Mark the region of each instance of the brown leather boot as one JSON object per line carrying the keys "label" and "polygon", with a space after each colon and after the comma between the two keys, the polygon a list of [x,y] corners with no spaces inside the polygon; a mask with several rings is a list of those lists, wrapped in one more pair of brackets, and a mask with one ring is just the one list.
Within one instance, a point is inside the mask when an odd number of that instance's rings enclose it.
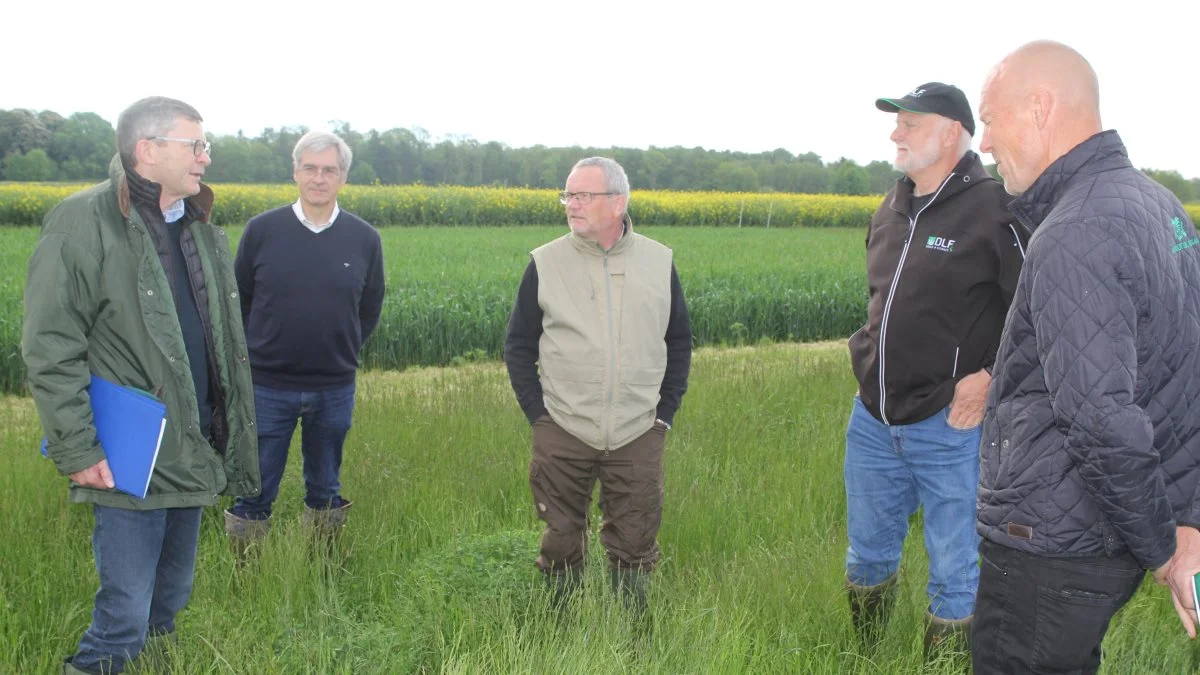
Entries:
{"label": "brown leather boot", "polygon": [[860,586],[852,583],[847,580],[846,584],[848,593],[852,622],[861,644],[867,647],[871,647],[878,643],[886,626],[897,591],[898,574],[894,574],[882,583],[872,586]]}

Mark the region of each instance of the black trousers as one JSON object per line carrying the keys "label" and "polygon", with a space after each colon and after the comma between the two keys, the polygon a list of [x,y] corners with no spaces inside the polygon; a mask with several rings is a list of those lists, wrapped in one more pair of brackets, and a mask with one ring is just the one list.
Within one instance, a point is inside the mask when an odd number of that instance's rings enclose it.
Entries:
{"label": "black trousers", "polygon": [[1144,577],[1144,571],[1131,555],[1060,558],[1042,557],[1014,550],[984,539],[980,546],[981,572],[971,636],[973,668],[975,675],[1025,673],[1052,674],[1074,674],[1097,673],[1101,660],[1101,643],[1113,615],[1131,599]]}

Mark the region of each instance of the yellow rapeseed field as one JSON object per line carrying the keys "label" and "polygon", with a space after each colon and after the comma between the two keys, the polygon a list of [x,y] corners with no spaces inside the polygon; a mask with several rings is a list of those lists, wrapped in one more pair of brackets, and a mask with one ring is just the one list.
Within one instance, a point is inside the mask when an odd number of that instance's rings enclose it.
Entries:
{"label": "yellow rapeseed field", "polygon": [[[369,186],[349,185],[339,194],[339,205],[376,225],[462,225],[477,226],[557,223],[564,217],[555,191],[538,189],[408,185],[404,186]],[[630,212],[636,223],[650,225],[810,227],[865,226],[881,198],[877,196],[802,195],[798,194],[636,191],[631,196]],[[297,199],[296,187],[289,185],[213,184],[217,199],[213,217],[215,223],[223,225],[243,224],[254,215]],[[82,184],[0,183],[0,225],[38,225],[47,211],[65,197],[86,186]]]}

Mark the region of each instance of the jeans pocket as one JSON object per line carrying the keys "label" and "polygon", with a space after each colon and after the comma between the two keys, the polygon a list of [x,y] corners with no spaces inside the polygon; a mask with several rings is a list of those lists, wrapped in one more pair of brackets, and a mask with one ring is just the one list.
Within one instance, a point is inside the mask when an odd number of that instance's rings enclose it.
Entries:
{"label": "jeans pocket", "polygon": [[981,567],[987,568],[995,573],[1007,578],[1008,573],[1007,566],[1003,566],[995,562],[985,553],[981,553],[979,556],[981,563]]}
{"label": "jeans pocket", "polygon": [[1031,664],[1040,672],[1094,672],[1099,664],[1099,648],[1112,617],[1128,599],[1128,594],[1118,591],[1089,590],[1070,586],[1058,588],[1044,587],[1038,588],[1035,621],[1035,635]]}
{"label": "jeans pocket", "polygon": [[951,412],[950,406],[948,406],[942,410],[941,415],[947,429],[958,434],[974,434],[980,432],[982,425],[982,419],[974,426],[962,428],[952,425],[949,420]]}

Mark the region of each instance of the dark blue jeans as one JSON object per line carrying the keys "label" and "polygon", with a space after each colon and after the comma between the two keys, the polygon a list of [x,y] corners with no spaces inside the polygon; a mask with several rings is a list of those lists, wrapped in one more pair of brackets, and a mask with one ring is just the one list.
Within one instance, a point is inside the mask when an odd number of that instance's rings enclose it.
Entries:
{"label": "dark blue jeans", "polygon": [[236,516],[248,519],[267,519],[278,494],[292,439],[298,420],[301,424],[301,445],[306,492],[305,504],[314,509],[337,508],[344,503],[340,495],[340,472],[345,438],[351,426],[355,397],[355,384],[334,389],[306,392],[275,389],[258,385],[254,386],[262,492],[255,497],[239,497],[231,511]]}
{"label": "dark blue jeans", "polygon": [[71,660],[73,667],[86,672],[119,673],[142,649],[148,634],[168,634],[174,631],[176,614],[187,604],[192,588],[201,514],[201,508],[163,509],[140,511],[94,505],[93,550],[100,586],[95,598],[91,624],[81,639],[78,651]]}

